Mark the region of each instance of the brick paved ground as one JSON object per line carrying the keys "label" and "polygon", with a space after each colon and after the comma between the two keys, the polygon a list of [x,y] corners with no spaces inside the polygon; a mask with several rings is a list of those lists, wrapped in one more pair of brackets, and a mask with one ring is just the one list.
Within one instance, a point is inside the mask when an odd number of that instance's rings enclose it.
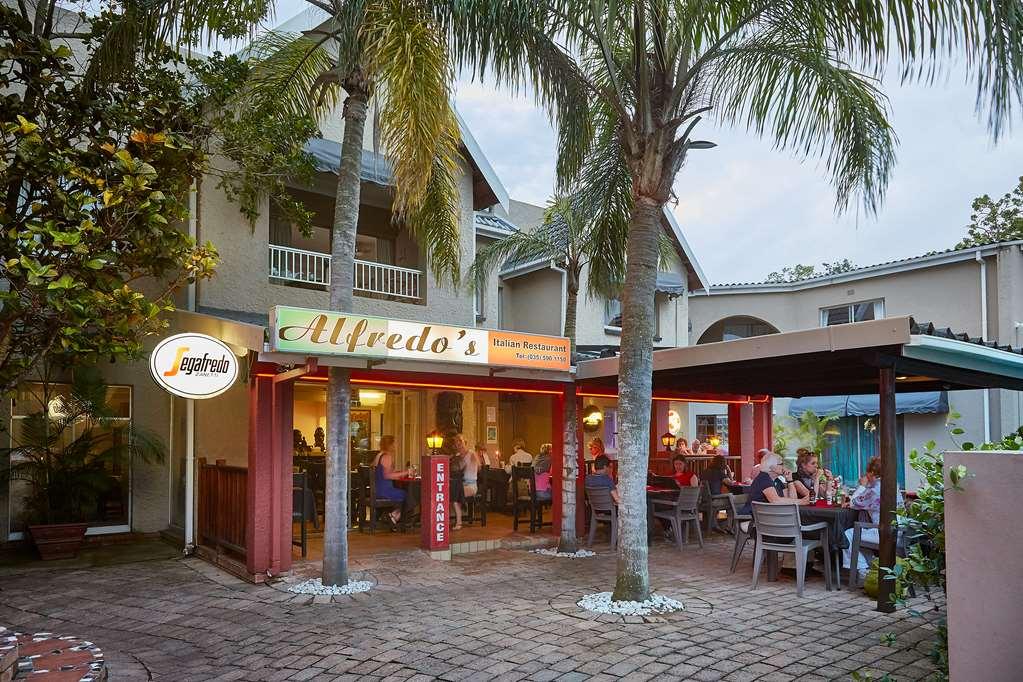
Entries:
{"label": "brick paved ground", "polygon": [[[749,552],[736,575],[727,575],[731,545],[728,538],[715,538],[705,549],[680,552],[662,543],[651,550],[651,572],[656,591],[685,600],[693,610],[658,623],[609,623],[591,619],[569,606],[579,594],[608,589],[614,576],[614,557],[606,549],[596,558],[577,560],[546,558],[519,550],[460,556],[445,564],[414,554],[369,557],[357,561],[358,577],[370,577],[379,584],[374,591],[337,603],[322,604],[269,587],[243,584],[194,559],[159,560],[77,570],[7,572],[0,577],[0,624],[25,631],[43,630],[88,637],[105,651],[113,680],[158,679],[192,680],[373,679],[596,679],[791,680],[850,679],[852,671],[874,670],[874,680],[888,670],[898,680],[925,679],[932,670],[925,658],[932,632],[924,617],[879,614],[861,592],[824,592],[821,578],[814,576],[800,600],[789,577],[751,592]],[[884,632],[898,635],[891,647],[880,643]]]}

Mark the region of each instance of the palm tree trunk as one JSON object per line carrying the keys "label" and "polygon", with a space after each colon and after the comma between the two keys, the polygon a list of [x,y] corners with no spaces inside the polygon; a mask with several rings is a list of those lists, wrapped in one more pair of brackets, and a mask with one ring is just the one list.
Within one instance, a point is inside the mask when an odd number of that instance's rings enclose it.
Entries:
{"label": "palm tree trunk", "polygon": [[617,578],[612,599],[630,601],[645,601],[650,593],[648,563],[646,480],[649,456],[650,408],[652,397],[652,359],[655,324],[654,298],[658,258],[658,243],[662,205],[651,197],[639,196],[635,200],[630,222],[627,252],[627,268],[622,297],[622,330],[619,371],[619,471],[618,487],[622,501],[618,515],[619,520]]}
{"label": "palm tree trunk", "polygon": [[[563,464],[562,487],[561,529],[558,547],[559,552],[572,553],[578,550],[576,519],[576,511],[578,464],[577,423],[575,384],[571,383],[566,389],[563,405]],[[566,315],[564,329],[564,335],[570,339],[570,356],[574,360],[576,345],[577,306],[578,292],[578,276],[569,275],[566,298]]]}
{"label": "palm tree trunk", "polygon": [[[325,492],[324,549],[322,580],[324,585],[346,585],[348,581],[348,540],[347,536],[350,457],[350,401],[351,395],[350,370],[331,366],[329,373],[326,412],[327,429],[326,440],[327,447]],[[330,305],[332,310],[351,311],[353,302],[354,253],[360,201],[360,172],[368,96],[367,88],[345,83],[348,95],[343,110],[344,130],[338,176],[331,248]]]}

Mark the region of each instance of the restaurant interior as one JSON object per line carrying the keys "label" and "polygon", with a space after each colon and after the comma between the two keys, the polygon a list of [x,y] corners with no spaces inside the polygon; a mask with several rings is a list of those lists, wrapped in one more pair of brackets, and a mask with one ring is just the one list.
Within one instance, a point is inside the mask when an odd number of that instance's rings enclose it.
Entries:
{"label": "restaurant interior", "polygon": [[[552,414],[558,402],[548,392],[495,389],[366,384],[354,385],[351,407],[350,550],[353,554],[412,549],[419,546],[418,514],[393,526],[387,520],[388,509],[375,509],[365,501],[372,498],[373,465],[385,436],[394,436],[393,469],[405,473],[395,484],[400,487],[417,486],[421,456],[430,453],[439,435],[439,453],[453,455],[453,434],[462,433],[469,448],[478,451],[482,465],[491,464],[480,476],[480,496],[466,501],[464,526],[451,535],[451,545],[502,540],[512,536],[544,543],[552,532],[552,501],[535,500],[525,479],[513,481],[510,459],[518,442],[531,457],[534,475],[549,471],[552,463],[541,459],[561,433]],[[297,381],[294,391],[293,510],[293,558],[322,559],[323,508],[325,483],[326,380],[315,377]],[[718,423],[716,432],[697,422],[697,414],[685,400],[656,400],[652,417],[650,471],[657,474],[671,474],[673,452],[667,453],[667,441],[703,439],[707,453],[691,458],[690,466],[698,472],[717,454],[727,455],[727,423]],[[618,456],[617,398],[609,395],[579,395],[578,425],[581,455],[588,468],[595,454],[590,445],[595,439],[602,444],[603,451],[613,462]]]}

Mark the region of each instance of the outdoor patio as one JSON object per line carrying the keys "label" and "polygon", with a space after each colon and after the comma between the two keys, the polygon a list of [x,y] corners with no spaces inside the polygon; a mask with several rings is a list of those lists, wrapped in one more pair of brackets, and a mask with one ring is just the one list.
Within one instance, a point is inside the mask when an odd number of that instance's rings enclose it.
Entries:
{"label": "outdoor patio", "polygon": [[41,571],[38,564],[0,568],[0,625],[27,632],[50,631],[86,637],[103,649],[113,680],[177,679],[434,679],[600,679],[791,680],[850,679],[853,671],[906,680],[926,679],[932,669],[926,657],[933,634],[927,618],[933,613],[925,599],[916,600],[925,617],[878,613],[872,600],[859,591],[825,591],[821,576],[809,577],[805,597],[798,599],[790,575],[751,591],[751,557],[748,549],[735,575],[728,574],[732,537],[714,534],[702,551],[691,545],[682,551],[659,540],[651,549],[651,577],[657,592],[684,600],[688,610],[652,623],[624,623],[620,617],[597,617],[573,606],[582,594],[611,589],[616,559],[606,544],[596,544],[597,558],[556,560],[517,549],[455,556],[451,562],[432,561],[419,552],[362,555],[353,561],[353,577],[375,581],[373,591],[328,604],[329,598],[293,595],[276,586],[244,584],[198,559],[170,559],[156,551],[152,560]]}

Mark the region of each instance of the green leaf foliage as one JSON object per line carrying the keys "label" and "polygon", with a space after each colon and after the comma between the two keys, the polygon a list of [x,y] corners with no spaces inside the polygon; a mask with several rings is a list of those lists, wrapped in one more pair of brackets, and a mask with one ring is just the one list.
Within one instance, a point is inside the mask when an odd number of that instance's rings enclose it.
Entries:
{"label": "green leaf foliage", "polygon": [[96,92],[86,87],[67,51],[33,34],[31,24],[10,7],[0,7],[0,93],[0,163],[2,276],[7,285],[0,293],[0,390],[7,392],[44,357],[65,362],[141,356],[143,337],[164,327],[161,314],[170,308],[173,291],[188,281],[210,276],[218,256],[212,245],[197,245],[178,227],[187,217],[187,197],[192,178],[201,175],[206,155],[192,143],[207,132],[198,108],[185,98],[174,64],[164,60],[142,63],[129,75]]}
{"label": "green leaf foliage", "polygon": [[1015,188],[996,200],[986,194],[976,198],[972,204],[971,222],[967,227],[967,236],[956,245],[957,249],[969,248],[986,244],[1023,239],[1023,175]]}

